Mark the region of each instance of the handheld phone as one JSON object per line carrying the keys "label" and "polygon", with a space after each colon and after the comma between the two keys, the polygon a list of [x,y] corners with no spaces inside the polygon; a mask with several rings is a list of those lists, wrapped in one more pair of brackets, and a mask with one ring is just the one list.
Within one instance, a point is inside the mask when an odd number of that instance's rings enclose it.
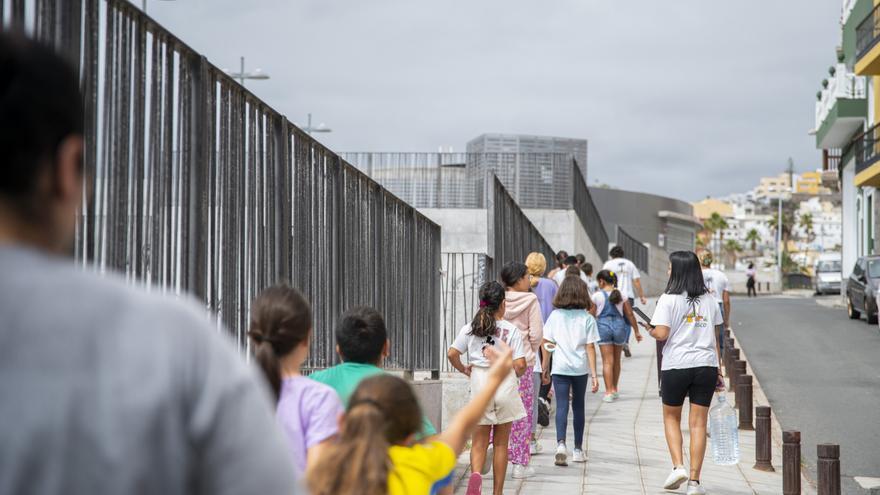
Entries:
{"label": "handheld phone", "polygon": [[650,325],[651,318],[646,315],[642,310],[637,307],[633,306],[632,308],[633,312],[641,318],[646,324]]}

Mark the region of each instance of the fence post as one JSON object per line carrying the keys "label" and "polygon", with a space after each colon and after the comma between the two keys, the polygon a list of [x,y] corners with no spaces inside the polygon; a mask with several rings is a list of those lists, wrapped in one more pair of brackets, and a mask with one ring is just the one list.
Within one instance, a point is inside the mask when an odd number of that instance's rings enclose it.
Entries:
{"label": "fence post", "polygon": [[[732,379],[735,371],[733,363],[739,359],[740,350],[731,345],[730,352],[726,364],[726,374],[728,378]],[[729,388],[733,390],[734,382],[729,382]]]}
{"label": "fence post", "polygon": [[753,430],[753,377],[747,374],[739,375],[735,399],[735,403],[739,408],[739,429],[744,430]]}
{"label": "fence post", "polygon": [[756,462],[753,469],[772,472],[776,470],[772,466],[771,416],[771,408],[768,406],[758,406],[755,411],[756,415],[755,421],[756,427]]}
{"label": "fence post", "polygon": [[183,155],[187,159],[189,196],[190,202],[184,227],[187,242],[183,246],[186,251],[185,287],[203,301],[207,301],[207,285],[209,224],[206,220],[210,212],[208,196],[212,186],[209,179],[209,165],[213,144],[213,136],[208,125],[211,113],[208,103],[209,77],[207,59],[203,56],[194,56],[189,60],[190,82],[190,134],[187,139],[191,147],[190,153]]}
{"label": "fence post", "polygon": [[740,407],[739,398],[739,391],[740,380],[742,376],[746,374],[746,368],[747,366],[745,360],[736,360],[734,363],[734,374],[732,378],[732,390],[734,393],[734,407],[738,408]]}
{"label": "fence post", "polygon": [[838,444],[819,444],[817,447],[817,455],[818,495],[841,495],[840,465],[839,456],[840,450]]}
{"label": "fence post", "polygon": [[800,474],[801,455],[800,436],[800,431],[785,431],[783,434],[783,495],[800,495],[801,491]]}

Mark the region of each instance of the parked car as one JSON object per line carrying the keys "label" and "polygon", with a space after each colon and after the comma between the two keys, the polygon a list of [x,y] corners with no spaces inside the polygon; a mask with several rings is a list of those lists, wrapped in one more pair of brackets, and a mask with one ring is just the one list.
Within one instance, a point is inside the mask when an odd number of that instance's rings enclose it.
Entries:
{"label": "parked car", "polygon": [[864,313],[869,323],[877,323],[878,314],[877,293],[880,286],[880,256],[867,256],[858,259],[847,282],[846,291],[846,297],[848,316],[852,319],[858,319]]}
{"label": "parked car", "polygon": [[829,253],[820,255],[820,256],[814,268],[813,285],[816,294],[839,294],[841,289],[841,270],[842,266],[840,253]]}

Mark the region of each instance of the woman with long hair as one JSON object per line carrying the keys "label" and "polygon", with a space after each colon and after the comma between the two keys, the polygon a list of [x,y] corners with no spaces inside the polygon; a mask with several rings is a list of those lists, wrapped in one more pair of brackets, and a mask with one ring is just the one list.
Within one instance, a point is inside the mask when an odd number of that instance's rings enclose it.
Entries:
{"label": "woman with long hair", "polygon": [[[552,280],[544,276],[546,268],[546,258],[542,253],[533,252],[528,255],[526,262],[531,280],[532,291],[538,299],[541,308],[542,322],[546,322],[553,310],[553,300],[558,290],[558,285]],[[537,429],[538,422],[545,427],[549,425],[550,400],[551,384],[543,384],[541,379],[542,371],[542,365],[546,352],[541,345],[536,358],[536,365],[534,371],[537,385],[533,426],[533,431]],[[536,440],[533,432],[530,451],[533,455],[541,452],[541,446]]]}
{"label": "woman with long hair", "polygon": [[[688,481],[687,495],[697,495],[707,493],[699,481],[706,448],[706,431],[709,407],[716,390],[723,387],[720,370],[719,351],[715,333],[715,325],[722,324],[723,318],[718,306],[705,285],[700,262],[694,252],[678,251],[670,254],[670,276],[665,292],[658,301],[650,325],[643,324],[651,336],[660,341],[665,341],[661,373],[661,390],[665,435],[674,468],[664,483],[664,489],[675,489]],[[682,408],[686,396],[689,400],[690,472],[684,468],[681,423]]]}
{"label": "woman with long hair", "polygon": [[624,345],[628,340],[630,326],[634,332],[637,342],[641,342],[642,338],[637,325],[633,324],[632,310],[628,300],[624,299],[617,287],[617,277],[613,272],[606,270],[601,270],[596,277],[599,289],[592,294],[592,300],[596,307],[598,330],[600,338],[599,345],[602,358],[605,389],[604,402],[612,402],[619,398],[619,382],[621,370],[621,355]]}

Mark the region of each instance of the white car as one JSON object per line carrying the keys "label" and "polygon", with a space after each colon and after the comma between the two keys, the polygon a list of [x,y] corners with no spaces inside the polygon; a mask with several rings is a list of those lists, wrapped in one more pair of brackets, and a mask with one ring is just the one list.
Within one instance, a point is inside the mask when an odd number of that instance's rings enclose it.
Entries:
{"label": "white car", "polygon": [[814,268],[813,286],[816,294],[840,294],[842,277],[841,274],[841,263],[840,254],[834,255],[822,255]]}

